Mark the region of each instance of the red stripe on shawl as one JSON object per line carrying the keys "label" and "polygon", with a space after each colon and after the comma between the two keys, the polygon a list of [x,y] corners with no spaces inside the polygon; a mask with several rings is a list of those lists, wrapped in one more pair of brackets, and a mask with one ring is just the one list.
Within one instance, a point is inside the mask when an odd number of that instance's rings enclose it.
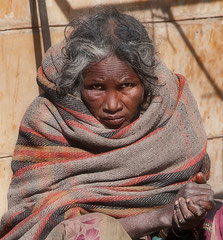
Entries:
{"label": "red stripe on shawl", "polygon": [[[51,165],[55,165],[53,164],[57,163],[57,161],[53,161],[49,162],[43,162],[28,166],[18,170],[17,172],[13,174],[12,179],[14,179],[16,177],[21,175],[30,170],[33,170],[43,166]],[[86,158],[86,156],[82,157],[76,159],[64,160],[60,161],[60,163],[64,163],[65,162],[81,160]]]}
{"label": "red stripe on shawl", "polygon": [[77,216],[77,214],[82,213],[87,214],[88,212],[82,208],[80,207],[74,207],[76,208],[69,209],[67,213],[66,211],[66,217],[64,218],[69,219],[71,219]]}
{"label": "red stripe on shawl", "polygon": [[7,228],[11,225],[11,223],[17,215],[21,214],[23,211],[19,211],[14,213],[8,218],[8,219],[5,225],[6,226],[5,229],[7,232]]}
{"label": "red stripe on shawl", "polygon": [[72,158],[77,158],[84,157],[93,156],[93,154],[86,152],[59,152],[43,151],[38,151],[38,152],[34,150],[26,149],[18,150],[18,149],[14,151],[14,155],[17,156],[21,156],[25,155],[30,157],[34,157],[44,159],[42,158],[46,159],[58,157],[69,158],[74,157]]}
{"label": "red stripe on shawl", "polygon": [[22,125],[20,127],[20,131],[31,133],[35,135],[40,137],[49,139],[50,140],[54,140],[64,143],[68,143],[66,139],[64,137],[60,136],[53,135],[51,134],[47,134],[45,135],[34,130],[30,128],[26,127]]}
{"label": "red stripe on shawl", "polygon": [[[129,189],[129,186],[125,186],[123,187],[119,185],[120,186],[110,187],[96,187],[99,188],[104,189],[117,191],[120,192],[142,192],[144,191],[143,187],[142,190]],[[188,181],[184,181],[182,182],[174,183],[167,186],[183,185],[181,184],[183,184],[187,182]],[[156,187],[153,188],[153,189],[150,190],[154,190],[158,188]]]}
{"label": "red stripe on shawl", "polygon": [[[39,203],[36,204],[33,209],[33,213],[39,212],[38,213],[43,209],[50,205],[52,200],[53,198],[54,200],[54,202],[58,200],[59,198],[63,197],[68,194],[74,191],[74,188],[71,192],[71,190],[65,191],[55,192],[51,194],[50,194],[46,197],[44,199],[41,203],[41,207],[39,209],[35,206],[39,204]],[[50,199],[51,201],[49,201]]]}
{"label": "red stripe on shawl", "polygon": [[61,105],[58,103],[56,103],[59,107],[70,113],[74,116],[78,118],[79,119],[89,121],[94,123],[101,124],[95,117],[85,114],[81,113],[65,107]]}
{"label": "red stripe on shawl", "polygon": [[178,120],[182,135],[183,139],[184,139],[185,145],[187,147],[185,147],[188,154],[191,155],[192,155],[191,149],[191,145],[189,141],[187,131],[186,133],[185,128],[183,124],[182,118],[179,112],[176,112],[176,117]]}
{"label": "red stripe on shawl", "polygon": [[180,167],[173,172],[176,172],[181,171],[194,165],[198,162],[205,156],[207,147],[207,141],[206,144],[204,148],[201,153],[192,159],[190,160],[182,166]]}
{"label": "red stripe on shawl", "polygon": [[[42,219],[40,228],[42,228],[42,224],[43,225],[45,226],[46,220],[47,219],[58,209],[69,204],[78,203],[80,203],[85,202],[83,203],[92,202],[96,200],[98,201],[96,202],[104,202],[110,200],[117,200],[117,197],[109,196],[105,197],[95,198],[86,199],[80,198],[82,199],[76,199],[69,201],[64,204],[61,205],[52,211],[46,216]],[[38,214],[50,204],[51,204],[51,201],[48,205],[46,201],[46,205],[43,205],[42,203],[42,207],[29,216],[18,224],[7,234],[2,239],[2,240],[13,234],[18,228],[27,222],[32,218]],[[136,199],[141,197],[143,196],[138,197],[134,197],[126,196],[125,197],[121,196],[122,200]],[[61,196],[59,193],[55,193],[48,196],[47,197],[44,201],[44,203],[47,199],[51,199],[54,196],[58,195]],[[37,233],[34,238],[35,239],[39,239],[37,238],[37,234],[40,235],[40,230],[37,230]],[[67,192],[70,193],[71,191]]]}
{"label": "red stripe on shawl", "polygon": [[110,138],[113,139],[120,138],[122,136],[131,129],[134,124],[138,121],[138,119],[136,120],[127,126],[123,128],[113,136]]}
{"label": "red stripe on shawl", "polygon": [[[41,233],[39,229],[40,229],[44,228],[41,226],[45,226],[47,218],[48,220],[52,214],[58,209],[67,205],[75,203],[80,203],[84,202],[84,203],[96,201],[99,202],[105,202],[109,200],[117,200],[118,196],[107,196],[105,197],[96,198],[82,199],[84,198],[78,199],[74,199],[63,204],[58,207],[49,213],[48,215],[41,219],[41,225],[37,231],[37,232],[34,238],[32,239],[38,239],[38,237],[40,234]],[[60,192],[58,193],[59,192],[51,194],[43,201],[47,203],[46,204],[45,206],[43,203],[41,208],[37,210],[22,221],[15,226],[10,232],[5,235],[2,239],[3,240],[10,236],[11,235],[21,226],[37,215],[44,209],[49,205],[52,203],[50,202],[47,204],[48,199],[52,199],[54,196],[58,195],[59,197],[61,196]],[[126,196],[121,196],[121,199],[119,198],[118,200],[128,200],[140,198],[145,196],[138,196],[134,197]],[[72,191],[68,191],[68,195],[70,192]]]}
{"label": "red stripe on shawl", "polygon": [[39,137],[43,137],[45,136],[36,131],[30,128],[26,127],[22,125],[21,125],[19,129],[19,131],[31,133]]}
{"label": "red stripe on shawl", "polygon": [[95,134],[95,133],[88,128],[82,124],[78,122],[72,120],[68,120],[66,121],[70,126],[74,126],[82,129]]}
{"label": "red stripe on shawl", "polygon": [[42,75],[40,76],[45,77],[45,73],[44,75],[42,67],[41,65],[38,70],[38,72]]}
{"label": "red stripe on shawl", "polygon": [[[41,233],[45,226],[47,222],[55,211],[56,211],[60,208],[64,207],[70,204],[78,203],[78,204],[82,202],[86,203],[88,202],[92,202],[96,200],[98,202],[108,202],[108,200],[117,200],[117,197],[109,196],[107,197],[93,198],[87,199],[83,199],[83,198],[75,200],[75,199],[65,203],[65,204],[60,205],[60,206],[53,210],[46,216],[42,219],[39,227],[37,231],[35,236],[34,236],[33,240],[35,239],[38,240]],[[122,199],[118,199],[120,202],[120,200],[124,200],[135,199],[143,197],[144,196],[137,197],[121,196]]]}
{"label": "red stripe on shawl", "polygon": [[[182,133],[183,137],[184,135],[185,144],[187,147],[187,153],[188,151],[191,155],[191,149],[190,144],[188,140],[187,133],[186,133],[184,128],[183,123],[181,116],[179,112],[176,112],[176,116],[178,119],[181,127]],[[177,106],[179,101],[182,95],[183,90],[186,80],[183,75],[177,74],[180,78],[179,85],[180,83],[179,88],[179,92],[177,102],[176,108]]]}
{"label": "red stripe on shawl", "polygon": [[[49,205],[50,204],[45,204],[47,205],[42,204],[42,207],[30,215],[22,221],[17,224],[9,233],[4,236],[5,237],[0,240],[6,239],[9,236],[13,234],[20,226],[21,225],[22,225],[27,222],[32,218],[37,215],[40,211]],[[61,197],[60,191],[59,193],[57,192],[58,193],[53,193],[49,195],[45,198],[43,203],[47,202],[45,203],[49,202],[47,201],[49,200],[55,196],[58,195],[58,198]]]}
{"label": "red stripe on shawl", "polygon": [[[52,161],[50,162],[46,162],[36,163],[38,164],[28,166],[18,170],[16,173],[14,173],[12,178],[14,179],[15,177],[19,176],[27,171],[38,168],[44,166],[52,165],[58,162],[56,161]],[[158,128],[143,138],[127,146],[125,146],[121,148],[112,150],[111,152],[120,151],[118,150],[124,149],[130,146],[135,145],[135,144],[140,142],[154,135],[162,129],[163,128]],[[95,156],[94,154],[92,157],[92,158],[105,155],[108,154],[107,151],[106,153],[102,153]],[[73,161],[74,159],[70,159],[72,160],[63,160],[59,162],[61,163],[66,162]],[[74,160],[76,161],[78,160],[82,160],[86,158],[87,157],[81,157]]]}
{"label": "red stripe on shawl", "polygon": [[139,177],[134,178],[127,182],[123,184],[118,185],[118,187],[126,186],[130,185],[135,185],[139,183],[152,177],[161,175],[174,173],[182,171],[194,165],[202,159],[206,153],[207,143],[201,153],[187,162],[187,163],[173,171],[165,173],[160,173],[147,175]]}
{"label": "red stripe on shawl", "polygon": [[181,97],[183,90],[186,80],[184,76],[180,74],[175,74],[180,77],[179,86],[179,90],[177,102],[178,103]]}

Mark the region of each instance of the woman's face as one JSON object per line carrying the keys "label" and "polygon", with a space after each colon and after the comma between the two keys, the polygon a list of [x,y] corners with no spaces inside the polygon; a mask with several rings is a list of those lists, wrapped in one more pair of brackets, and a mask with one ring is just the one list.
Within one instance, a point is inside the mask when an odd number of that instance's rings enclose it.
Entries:
{"label": "woman's face", "polygon": [[144,90],[139,78],[133,69],[126,63],[120,60],[115,56],[113,55],[94,65],[89,66],[83,73],[84,80],[81,92],[83,100],[93,115],[106,127],[110,129],[119,129],[125,127],[136,119],[139,112],[140,105],[142,104],[144,97]]}

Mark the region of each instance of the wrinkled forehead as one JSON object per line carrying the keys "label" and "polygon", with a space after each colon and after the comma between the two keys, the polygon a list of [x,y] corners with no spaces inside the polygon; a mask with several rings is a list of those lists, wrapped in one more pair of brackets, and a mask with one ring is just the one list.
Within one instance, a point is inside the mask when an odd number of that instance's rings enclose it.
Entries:
{"label": "wrinkled forehead", "polygon": [[137,75],[131,66],[126,62],[121,60],[114,55],[112,55],[110,56],[105,58],[98,63],[90,65],[85,69],[83,73],[84,79],[90,77],[104,77],[108,78],[113,77],[117,77],[121,78],[126,76],[127,77],[137,77]]}

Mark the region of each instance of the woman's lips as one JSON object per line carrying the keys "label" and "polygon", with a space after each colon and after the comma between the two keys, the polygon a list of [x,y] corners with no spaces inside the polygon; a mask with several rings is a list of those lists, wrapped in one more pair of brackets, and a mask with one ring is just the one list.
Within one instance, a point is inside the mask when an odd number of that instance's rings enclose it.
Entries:
{"label": "woman's lips", "polygon": [[125,121],[125,117],[121,116],[123,117],[119,116],[121,117],[107,117],[103,118],[103,121],[109,125],[116,126],[120,125]]}

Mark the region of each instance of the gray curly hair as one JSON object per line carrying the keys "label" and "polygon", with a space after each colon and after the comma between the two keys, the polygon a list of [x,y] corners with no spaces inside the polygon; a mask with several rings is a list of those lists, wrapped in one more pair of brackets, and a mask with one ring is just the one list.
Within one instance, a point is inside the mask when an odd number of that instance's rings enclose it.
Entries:
{"label": "gray curly hair", "polygon": [[145,97],[152,92],[151,85],[156,85],[157,78],[154,74],[155,62],[155,48],[144,26],[137,20],[133,17],[125,14],[120,13],[116,8],[103,8],[93,15],[81,20],[74,20],[69,23],[68,26],[72,26],[73,30],[66,39],[66,44],[64,49],[64,53],[66,57],[65,63],[62,69],[61,76],[56,81],[57,90],[64,93],[71,93],[75,91],[75,89],[81,87],[83,80],[83,72],[89,64],[95,64],[107,57],[113,54],[121,60],[129,64],[134,70],[141,81],[144,88]]}

